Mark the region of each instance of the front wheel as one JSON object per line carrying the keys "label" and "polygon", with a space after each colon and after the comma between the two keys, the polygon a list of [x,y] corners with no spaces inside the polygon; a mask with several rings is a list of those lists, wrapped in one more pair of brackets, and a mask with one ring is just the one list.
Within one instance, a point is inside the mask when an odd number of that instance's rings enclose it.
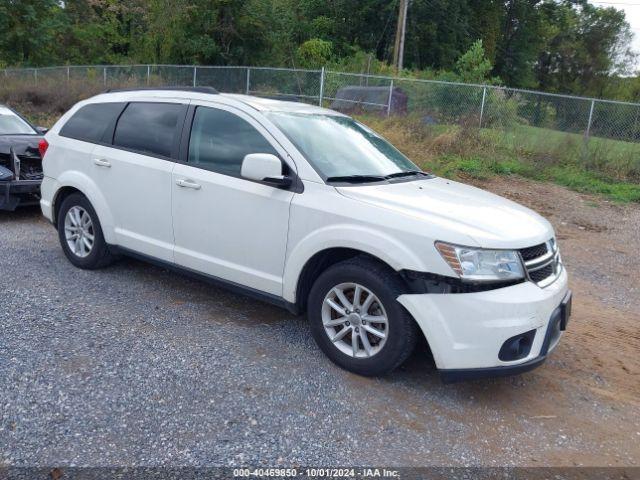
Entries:
{"label": "front wheel", "polygon": [[96,269],[107,265],[113,261],[113,257],[104,239],[100,223],[96,213],[88,199],[80,193],[73,193],[64,199],[58,214],[57,223],[59,238],[63,251],[70,262],[77,267],[84,269]]}
{"label": "front wheel", "polygon": [[371,259],[358,257],[333,265],[320,275],[314,284],[309,295],[308,312],[312,333],[318,345],[332,361],[345,369],[361,375],[374,376],[388,373],[404,362],[414,349],[417,337],[415,322],[396,300],[403,292],[403,284],[398,275],[387,267]]}

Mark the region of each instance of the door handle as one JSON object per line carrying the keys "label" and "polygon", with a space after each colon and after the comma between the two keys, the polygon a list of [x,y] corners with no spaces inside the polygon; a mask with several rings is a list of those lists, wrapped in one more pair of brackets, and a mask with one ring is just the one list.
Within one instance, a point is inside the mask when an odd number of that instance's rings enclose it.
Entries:
{"label": "door handle", "polygon": [[180,187],[186,188],[190,188],[195,190],[199,190],[201,187],[201,185],[194,182],[190,180],[182,179],[176,180],[176,184]]}
{"label": "door handle", "polygon": [[111,167],[111,163],[109,161],[102,159],[94,159],[93,162],[96,166],[104,167],[109,168]]}

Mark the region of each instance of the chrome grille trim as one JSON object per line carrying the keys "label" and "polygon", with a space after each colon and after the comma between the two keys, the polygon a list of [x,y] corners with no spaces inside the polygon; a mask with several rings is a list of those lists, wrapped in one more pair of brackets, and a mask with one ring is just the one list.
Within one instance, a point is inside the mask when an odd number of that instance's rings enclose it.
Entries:
{"label": "chrome grille trim", "polygon": [[[528,280],[536,283],[539,287],[544,288],[552,284],[559,278],[563,268],[559,251],[555,238],[553,238],[546,242],[546,253],[536,258],[525,261],[522,257],[522,249],[521,252],[521,256],[525,269]],[[533,273],[551,266],[551,274],[540,280],[536,280],[531,277]]]}
{"label": "chrome grille trim", "polygon": [[529,271],[536,270],[542,268],[550,263],[554,261],[555,253],[549,250],[545,255],[529,261],[525,261],[525,266]]}

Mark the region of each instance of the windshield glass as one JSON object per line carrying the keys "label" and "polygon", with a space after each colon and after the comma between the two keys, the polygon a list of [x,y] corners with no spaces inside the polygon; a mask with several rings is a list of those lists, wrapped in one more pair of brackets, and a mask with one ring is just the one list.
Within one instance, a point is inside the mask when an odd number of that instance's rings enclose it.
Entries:
{"label": "windshield glass", "polygon": [[5,107],[0,107],[0,135],[15,134],[34,134],[36,133],[29,124],[22,119],[9,109]]}
{"label": "windshield glass", "polygon": [[334,177],[363,176],[379,177],[409,171],[421,170],[399,151],[371,129],[348,117],[320,114],[302,114],[279,112],[271,112],[266,115],[273,121],[303,154],[316,170],[327,179]]}

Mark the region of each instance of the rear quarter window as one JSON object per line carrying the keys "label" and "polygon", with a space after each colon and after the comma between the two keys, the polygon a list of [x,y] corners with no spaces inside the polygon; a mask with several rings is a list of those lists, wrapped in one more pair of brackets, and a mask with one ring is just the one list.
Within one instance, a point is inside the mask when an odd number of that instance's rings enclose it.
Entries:
{"label": "rear quarter window", "polygon": [[124,108],[126,104],[120,102],[116,103],[99,103],[86,105],[80,108],[65,124],[60,131],[60,135],[62,136],[94,143],[98,143],[103,142],[110,143],[110,139],[103,138],[107,130],[113,123]]}

